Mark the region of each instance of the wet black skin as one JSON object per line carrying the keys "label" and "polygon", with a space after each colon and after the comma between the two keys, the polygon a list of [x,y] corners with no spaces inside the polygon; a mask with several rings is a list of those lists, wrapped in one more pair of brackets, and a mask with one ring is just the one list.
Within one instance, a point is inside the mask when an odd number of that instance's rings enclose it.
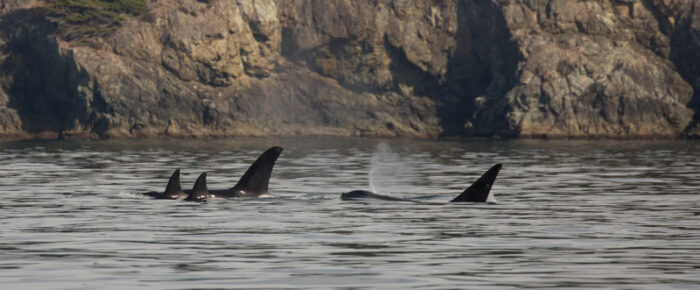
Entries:
{"label": "wet black skin", "polygon": [[207,188],[206,182],[206,178],[207,172],[203,172],[199,177],[195,183],[192,190],[185,200],[187,201],[204,202],[210,197],[210,193]]}
{"label": "wet black skin", "polygon": [[341,199],[345,200],[349,200],[365,198],[369,198],[389,201],[412,202],[417,203],[421,203],[421,202],[413,200],[394,197],[383,195],[377,194],[369,191],[363,190],[356,190],[341,194]]}
{"label": "wet black skin", "polygon": [[[483,203],[487,201],[491,188],[502,166],[500,163],[493,166],[475,182],[457,197],[449,202],[478,202]],[[341,194],[341,200],[351,200],[369,198],[390,201],[411,202],[424,204],[425,202],[382,195],[363,190],[356,190]]]}
{"label": "wet black skin", "polygon": [[[210,198],[257,197],[268,193],[268,185],[272,170],[276,161],[283,150],[280,146],[276,146],[270,148],[261,154],[251,166],[247,170],[234,187],[226,189],[217,189],[207,190]],[[159,192],[153,191],[142,193],[145,195],[160,199],[184,199],[189,197],[193,190],[182,190],[180,187],[180,171],[178,168],[171,177],[165,192]],[[203,178],[206,179],[206,173]]]}
{"label": "wet black skin", "polygon": [[180,169],[176,169],[171,176],[164,192],[148,192],[144,194],[153,197],[157,199],[185,199],[188,195],[181,189],[180,182]]}

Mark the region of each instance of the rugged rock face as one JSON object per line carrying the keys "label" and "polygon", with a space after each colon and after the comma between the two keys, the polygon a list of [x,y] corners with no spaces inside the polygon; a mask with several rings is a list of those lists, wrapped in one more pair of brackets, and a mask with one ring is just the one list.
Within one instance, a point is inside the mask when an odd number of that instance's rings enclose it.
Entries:
{"label": "rugged rock face", "polygon": [[62,40],[57,21],[46,16],[40,2],[1,0],[0,48],[0,135],[54,137],[141,137],[164,136],[193,137],[220,136],[318,134],[430,138],[439,136],[656,137],[675,137],[700,133],[694,110],[700,109],[700,6],[693,0],[519,1],[487,0],[467,1],[431,0],[415,1],[162,0],[151,1],[148,13],[124,21],[111,34],[85,39]]}
{"label": "rugged rock face", "polygon": [[670,37],[662,31],[663,24],[655,16],[650,1],[575,1],[553,0],[549,1],[527,1],[523,4],[504,5],[505,18],[524,60],[516,71],[518,82],[506,95],[502,106],[506,107],[509,128],[518,128],[520,136],[678,136],[691,121],[692,111],[685,107],[692,97],[692,89],[677,71],[670,58]]}
{"label": "rugged rock face", "polygon": [[[83,40],[79,44],[54,38],[56,26],[38,16],[34,19],[16,19],[6,16],[6,23],[20,24],[26,28],[26,33],[7,28],[5,39],[28,47],[11,49],[6,58],[4,71],[10,110],[15,109],[22,122],[9,120],[5,135],[13,135],[19,127],[24,132],[45,137],[135,137],[166,136],[190,137],[258,135],[325,134],[345,135],[435,137],[440,131],[432,101],[426,97],[405,96],[389,91],[379,94],[352,91],[342,87],[334,80],[286,60],[281,53],[282,28],[279,21],[277,4],[272,1],[156,1],[147,14],[124,22],[120,28],[108,36]],[[27,10],[16,10],[15,14],[31,13]]]}
{"label": "rugged rock face", "polygon": [[34,0],[3,0],[1,1],[0,2],[0,13],[4,14],[9,13],[15,10],[19,9],[32,7],[36,6],[38,1]]}
{"label": "rugged rock face", "polygon": [[676,28],[672,35],[671,44],[671,58],[679,69],[679,71],[694,89],[694,95],[693,99],[689,105],[695,112],[693,121],[684,134],[694,138],[700,138],[700,35],[700,2],[696,1],[690,3],[676,8]]}

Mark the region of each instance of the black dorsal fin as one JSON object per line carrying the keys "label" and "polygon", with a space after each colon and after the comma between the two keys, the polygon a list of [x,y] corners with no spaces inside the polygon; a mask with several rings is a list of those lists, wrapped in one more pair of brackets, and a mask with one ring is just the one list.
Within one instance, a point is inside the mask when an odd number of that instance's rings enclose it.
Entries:
{"label": "black dorsal fin", "polygon": [[164,194],[176,194],[180,192],[182,192],[180,181],[180,169],[176,169],[171,176],[169,181],[166,187]]}
{"label": "black dorsal fin", "polygon": [[230,190],[233,192],[242,191],[248,194],[260,195],[268,192],[268,185],[272,170],[277,159],[283,150],[281,147],[276,146],[270,148],[260,155],[257,159],[248,169],[235,186]]}
{"label": "black dorsal fin", "polygon": [[206,177],[207,173],[203,172],[198,178],[195,183],[192,190],[186,199],[186,200],[191,201],[201,201],[199,202],[206,201],[209,194],[208,189],[206,183]]}
{"label": "black dorsal fin", "polygon": [[159,196],[156,198],[167,199],[176,199],[182,192],[181,186],[180,183],[180,169],[176,169],[171,176],[169,181],[164,192]]}
{"label": "black dorsal fin", "polygon": [[457,197],[450,202],[484,202],[488,199],[489,193],[494,182],[502,166],[501,164],[497,164],[492,167],[485,173],[475,182],[462,193]]}
{"label": "black dorsal fin", "polygon": [[208,191],[206,180],[207,173],[203,172],[198,178],[195,183],[192,190],[192,193],[207,193]]}

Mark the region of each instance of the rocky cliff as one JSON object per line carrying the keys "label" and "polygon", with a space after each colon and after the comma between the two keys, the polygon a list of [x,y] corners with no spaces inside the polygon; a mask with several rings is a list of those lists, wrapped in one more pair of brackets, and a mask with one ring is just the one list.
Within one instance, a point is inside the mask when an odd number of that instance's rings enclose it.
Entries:
{"label": "rocky cliff", "polygon": [[317,134],[430,138],[448,136],[670,138],[698,135],[700,118],[694,114],[700,107],[700,3],[692,0],[518,0],[433,1],[221,0],[151,0],[146,11],[135,16],[124,16],[107,30],[72,26],[47,11],[44,1],[0,0],[0,135],[30,137],[144,137],[165,136],[186,137]]}

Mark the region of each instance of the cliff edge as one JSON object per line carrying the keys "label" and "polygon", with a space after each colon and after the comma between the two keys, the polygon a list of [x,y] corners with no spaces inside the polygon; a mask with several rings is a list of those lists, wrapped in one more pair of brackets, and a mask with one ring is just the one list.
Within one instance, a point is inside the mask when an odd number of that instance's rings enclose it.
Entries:
{"label": "cliff edge", "polygon": [[[453,136],[664,138],[699,136],[700,82],[700,3],[690,0],[628,0],[576,1],[560,0],[392,1],[186,0],[128,1],[137,8],[127,12],[95,4],[84,9],[104,9],[95,14],[37,1],[0,0],[0,136],[59,138],[262,136],[307,134],[431,138]],[[88,4],[102,0],[80,0]]]}

